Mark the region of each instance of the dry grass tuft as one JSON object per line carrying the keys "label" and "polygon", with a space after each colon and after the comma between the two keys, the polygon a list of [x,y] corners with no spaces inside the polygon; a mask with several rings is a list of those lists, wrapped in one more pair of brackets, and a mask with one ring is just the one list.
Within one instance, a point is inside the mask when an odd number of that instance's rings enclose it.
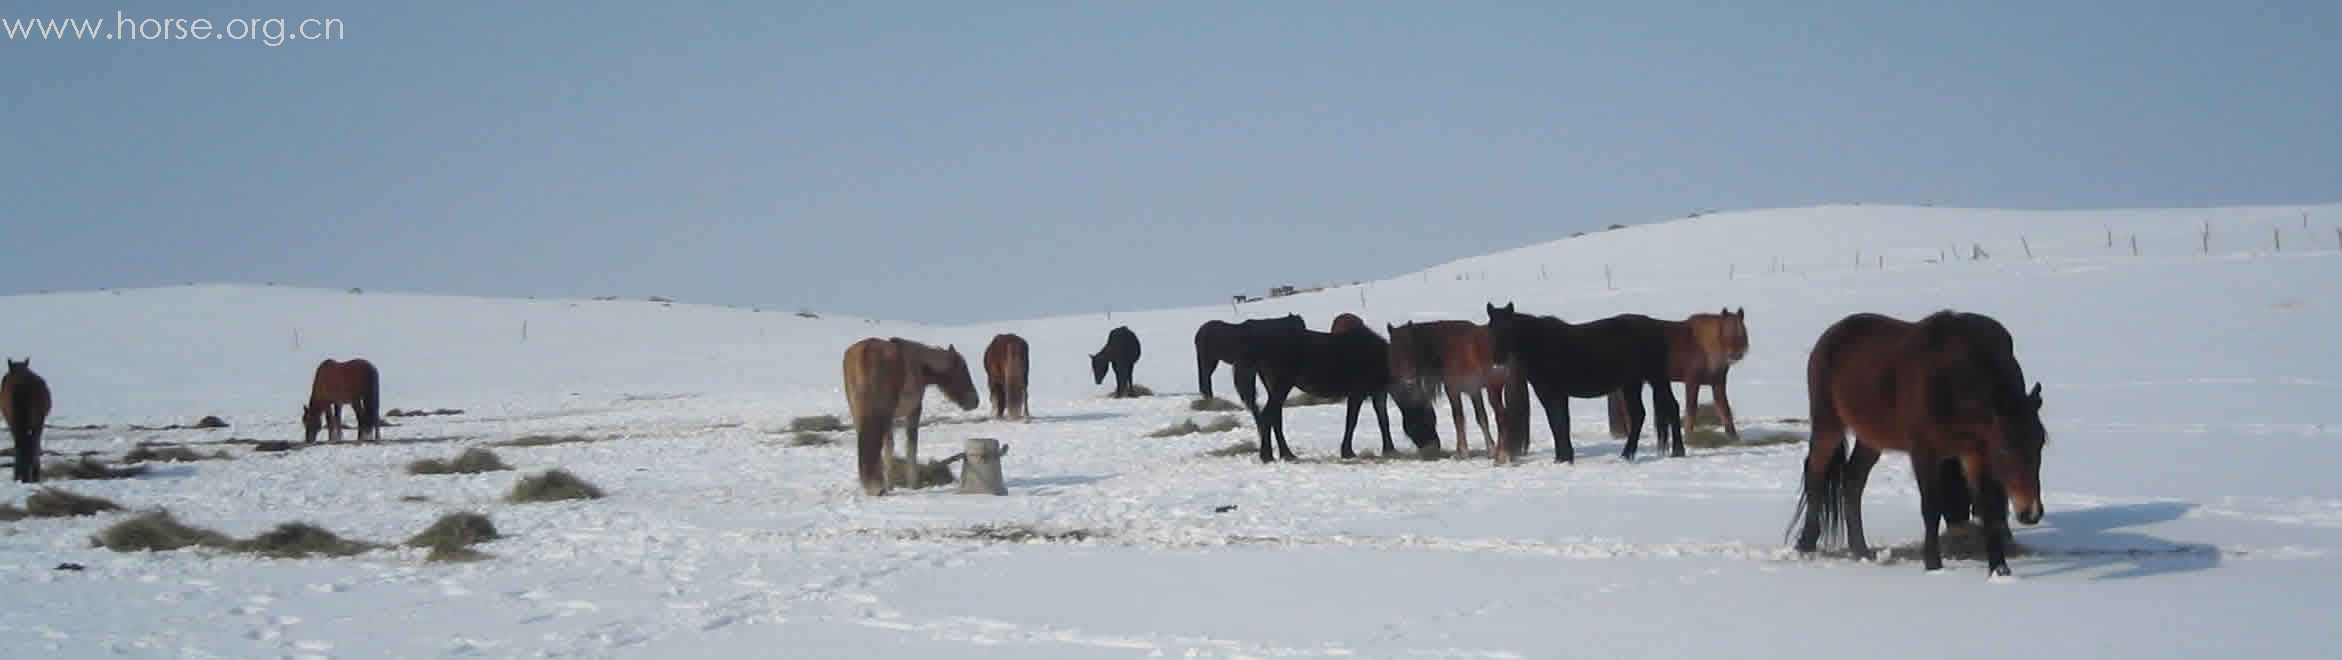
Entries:
{"label": "dry grass tuft", "polygon": [[25,502],[24,513],[32,517],[55,517],[88,516],[107,511],[118,511],[124,508],[114,502],[103,498],[82,495],[55,488],[43,488],[28,496]]}
{"label": "dry grass tuft", "polygon": [[1240,404],[1227,400],[1214,397],[1212,398],[1199,398],[1190,402],[1189,409],[1198,412],[1224,412],[1242,410]]}
{"label": "dry grass tuft", "polygon": [[848,430],[848,426],[836,415],[817,415],[793,418],[788,427],[788,431],[804,433],[815,433],[838,432]]}
{"label": "dry grass tuft", "polygon": [[506,502],[517,503],[544,502],[578,499],[597,499],[605,496],[603,491],[566,470],[552,469],[540,474],[521,479],[506,497]]}
{"label": "dry grass tuft", "polygon": [[504,463],[498,455],[487,449],[474,447],[466,450],[451,460],[423,459],[412,462],[407,467],[407,473],[417,475],[460,474],[473,474],[514,469],[509,465]]}
{"label": "dry grass tuft", "polygon": [[107,527],[92,539],[93,546],[120,552],[147,551],[167,551],[197,546],[210,547],[225,547],[233,544],[229,538],[215,531],[190,526],[177,521],[168,511],[157,511],[143,514]]}
{"label": "dry grass tuft", "polygon": [[446,514],[428,528],[406,541],[407,547],[430,548],[431,552],[425,559],[432,562],[465,562],[485,559],[489,555],[468,549],[472,545],[501,538],[491,521],[482,514],[466,512]]}
{"label": "dry grass tuft", "polygon": [[148,469],[145,465],[131,465],[118,468],[110,466],[91,457],[85,456],[73,461],[48,464],[43,467],[43,477],[70,480],[103,480],[131,478],[145,474]]}
{"label": "dry grass tuft", "polygon": [[339,557],[363,553],[378,548],[375,544],[344,539],[316,525],[305,523],[284,523],[272,530],[248,540],[236,543],[231,547],[235,550],[275,558],[301,558],[316,555]]}

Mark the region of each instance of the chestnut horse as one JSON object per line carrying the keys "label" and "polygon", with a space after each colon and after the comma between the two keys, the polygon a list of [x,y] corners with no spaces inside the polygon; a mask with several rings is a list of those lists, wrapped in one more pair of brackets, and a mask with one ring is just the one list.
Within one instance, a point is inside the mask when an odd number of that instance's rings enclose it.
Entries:
{"label": "chestnut horse", "polygon": [[1214,398],[1212,376],[1218,365],[1225,362],[1233,368],[1232,376],[1240,399],[1249,413],[1257,414],[1256,374],[1251,364],[1243,360],[1241,348],[1254,335],[1276,328],[1299,330],[1306,328],[1303,318],[1295,313],[1281,317],[1266,319],[1252,319],[1234,323],[1212,320],[1200,325],[1194,337],[1200,396],[1205,399]]}
{"label": "chestnut horse", "polygon": [[[1725,309],[1715,314],[1695,314],[1683,321],[1661,321],[1667,329],[1670,347],[1671,380],[1685,383],[1683,428],[1694,429],[1700,389],[1704,385],[1712,386],[1723,431],[1730,441],[1738,442],[1736,423],[1727,394],[1726,382],[1729,368],[1744,357],[1748,348],[1744,308],[1740,310]],[[1609,398],[1609,428],[1613,438],[1624,438],[1627,432],[1625,396],[1614,392]]]}
{"label": "chestnut horse", "polygon": [[[1352,442],[1362,404],[1371,400],[1382,437],[1383,455],[1388,457],[1396,452],[1389,429],[1386,402],[1397,385],[1388,366],[1389,343],[1370,331],[1327,333],[1298,328],[1269,327],[1247,338],[1240,348],[1242,360],[1254,367],[1267,392],[1264,404],[1253,416],[1260,438],[1259,459],[1266,464],[1280,457],[1287,461],[1298,460],[1285,441],[1282,414],[1288,395],[1296,388],[1313,395],[1344,398],[1348,406],[1340,455],[1344,458],[1355,458]],[[1438,444],[1430,407],[1422,400],[1397,396],[1404,431],[1419,450],[1435,450]],[[1271,454],[1273,438],[1277,454]]]}
{"label": "chestnut horse", "polygon": [[1026,340],[1014,334],[999,334],[994,337],[985,350],[983,362],[993,403],[994,417],[1005,420],[1029,420],[1028,396],[1029,380],[1029,347]]}
{"label": "chestnut horse", "polygon": [[0,376],[0,419],[4,419],[14,442],[14,479],[26,483],[39,483],[42,456],[40,441],[51,406],[51,395],[45,380],[30,370],[28,359],[20,361],[7,359],[5,376]]}
{"label": "chestnut horse", "polygon": [[1116,384],[1110,398],[1127,398],[1137,396],[1131,385],[1131,372],[1141,353],[1140,344],[1135,334],[1126,325],[1110,330],[1106,343],[1101,351],[1090,355],[1095,384],[1102,384],[1110,367],[1115,377]]}
{"label": "chestnut horse", "polygon": [[1468,446],[1461,399],[1468,395],[1486,446],[1495,454],[1495,440],[1491,437],[1487,408],[1495,408],[1498,419],[1503,420],[1505,372],[1497,368],[1493,358],[1492,340],[1486,327],[1466,321],[1433,321],[1386,327],[1390,343],[1389,358],[1393,374],[1406,396],[1427,399],[1445,390],[1454,420],[1457,458],[1466,458]]}
{"label": "chestnut horse", "polygon": [[[964,358],[951,346],[941,349],[899,338],[868,338],[851,345],[843,355],[844,389],[857,435],[858,473],[863,490],[870,495],[885,495],[891,488],[889,462],[896,461],[892,430],[897,419],[905,420],[906,461],[918,466],[918,428],[925,389],[931,385],[938,387],[950,401],[966,411],[978,407],[979,398]],[[921,488],[919,470],[909,470],[909,488]]]}
{"label": "chestnut horse", "polygon": [[1574,462],[1574,448],[1569,437],[1568,398],[1600,398],[1623,390],[1628,396],[1630,430],[1621,458],[1633,459],[1646,413],[1638,392],[1647,385],[1656,406],[1655,435],[1663,452],[1673,437],[1673,456],[1684,456],[1678,404],[1667,381],[1669,358],[1666,333],[1658,320],[1639,315],[1620,315],[1583,324],[1571,324],[1554,317],[1519,314],[1509,302],[1505,307],[1487,306],[1493,359],[1511,375],[1499,424],[1498,462],[1509,461],[1515,447],[1525,448],[1529,432],[1527,393],[1531,386],[1545,411],[1554,440],[1556,462]]}
{"label": "chestnut horse", "polygon": [[309,399],[302,412],[305,443],[314,442],[321,425],[330,428],[329,441],[340,442],[342,435],[341,409],[344,404],[349,405],[356,417],[358,441],[378,440],[380,421],[378,372],[371,363],[363,359],[340,361],[328,359],[321,362],[316,369]]}
{"label": "chestnut horse", "polygon": [[[1854,314],[1834,324],[1818,340],[1809,357],[1808,384],[1812,429],[1799,508],[1803,526],[1794,546],[1801,552],[1814,552],[1826,531],[1835,536],[1842,521],[1846,541],[1856,556],[1869,556],[1863,530],[1860,498],[1868,476],[1884,450],[1908,454],[1919,489],[1924,530],[1923,554],[1928,571],[1942,568],[1937,524],[1969,507],[1944,496],[1946,478],[1962,478],[1976,515],[1984,521],[1989,573],[2008,576],[2005,548],[2010,508],[2020,524],[2035,525],[2045,516],[2038,473],[2047,434],[2038,415],[2043,402],[2038,382],[2029,393],[2007,329],[1989,316],[1943,311],[1914,323],[1874,314]],[[1955,474],[1943,468],[1948,460],[1959,467]],[[1849,446],[1848,430],[1859,440]]]}

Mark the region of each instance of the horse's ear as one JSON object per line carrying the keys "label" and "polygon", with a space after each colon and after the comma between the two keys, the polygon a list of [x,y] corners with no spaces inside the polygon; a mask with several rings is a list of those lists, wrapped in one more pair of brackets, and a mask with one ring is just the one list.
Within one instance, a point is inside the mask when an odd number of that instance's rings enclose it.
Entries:
{"label": "horse's ear", "polygon": [[2042,391],[2041,383],[2037,382],[2027,396],[2027,399],[2032,409],[2037,411],[2043,406]]}

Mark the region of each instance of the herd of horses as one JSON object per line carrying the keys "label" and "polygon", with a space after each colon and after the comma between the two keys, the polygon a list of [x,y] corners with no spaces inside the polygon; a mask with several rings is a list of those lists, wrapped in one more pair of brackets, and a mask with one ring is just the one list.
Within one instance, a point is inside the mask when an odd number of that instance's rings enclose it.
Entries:
{"label": "herd of horses", "polygon": [[[1607,399],[1613,435],[1624,439],[1622,458],[1634,459],[1647,421],[1663,454],[1686,457],[1685,438],[1702,386],[1712,389],[1726,437],[1738,440],[1726,386],[1730,370],[1749,350],[1744,308],[1670,321],[1631,313],[1582,323],[1519,312],[1511,303],[1485,306],[1487,322],[1435,321],[1388,325],[1380,335],[1353,314],[1342,314],[1323,332],[1310,329],[1299,315],[1201,324],[1194,335],[1198,393],[1212,399],[1214,373],[1223,364],[1231,367],[1237,398],[1252,418],[1261,463],[1299,460],[1287,442],[1283,412],[1294,390],[1346,403],[1340,455],[1351,459],[1359,413],[1371,403],[1385,455],[1396,453],[1387,408],[1398,407],[1403,434],[1427,457],[1442,452],[1432,402],[1444,392],[1453,418],[1455,457],[1470,455],[1462,401],[1469,398],[1487,453],[1501,466],[1528,450],[1531,396],[1545,412],[1557,462],[1575,462],[1568,409],[1570,399]],[[2029,526],[2044,518],[2038,471],[2047,433],[2040,422],[2041,388],[2027,389],[2007,328],[1985,315],[1943,311],[1914,322],[1860,313],[1829,326],[1810,353],[1807,374],[1812,433],[1802,471],[1795,549],[1815,553],[1824,540],[1843,541],[1856,556],[1871,556],[1862,532],[1860,497],[1871,469],[1886,450],[1909,455],[1921,490],[1926,568],[1941,569],[1940,524],[1982,520],[1989,572],[2005,576],[2009,516]],[[870,496],[888,493],[891,474],[917,475],[885,468],[895,457],[894,426],[903,423],[906,460],[916,463],[920,402],[931,384],[966,411],[980,404],[966,362],[954,347],[937,348],[900,338],[869,338],[851,345],[844,356],[845,391],[856,427],[860,482]],[[1000,419],[1028,420],[1029,345],[1019,336],[1002,333],[985,349],[984,366]],[[1095,384],[1114,374],[1113,398],[1136,397],[1130,375],[1140,355],[1140,340],[1128,327],[1116,327],[1090,359]],[[1685,382],[1687,404],[1675,398],[1672,382]]]}
{"label": "herd of horses", "polygon": [[[1454,421],[1454,456],[1470,455],[1462,400],[1470,399],[1483,444],[1496,464],[1510,464],[1529,448],[1531,394],[1545,412],[1557,462],[1574,462],[1567,406],[1572,398],[1607,399],[1624,458],[1633,459],[1647,421],[1662,453],[1685,457],[1684,431],[1695,418],[1673,393],[1671,382],[1683,382],[1692,403],[1702,386],[1713,388],[1726,435],[1738,437],[1725,389],[1729,370],[1749,349],[1744,310],[1726,309],[1673,322],[1630,313],[1583,323],[1519,312],[1511,305],[1485,305],[1486,322],[1436,321],[1389,325],[1377,334],[1361,318],[1343,313],[1326,332],[1311,330],[1299,315],[1201,324],[1193,335],[1199,394],[1212,398],[1214,371],[1231,366],[1238,399],[1253,419],[1260,462],[1298,460],[1286,440],[1283,411],[1295,390],[1347,404],[1340,455],[1351,459],[1359,412],[1371,403],[1385,455],[1396,453],[1387,408],[1397,406],[1403,432],[1426,457],[1442,453],[1433,403],[1444,392]],[[1926,568],[1942,567],[1939,524],[1982,520],[1990,573],[2005,576],[2009,517],[2031,526],[2045,517],[2038,474],[2047,433],[2040,420],[2041,386],[2027,383],[2006,327],[1984,315],[1943,311],[1913,322],[1868,313],[1845,317],[1823,332],[1808,356],[1807,380],[1812,430],[1802,474],[1794,548],[1807,553],[1841,540],[1856,556],[1868,556],[1859,502],[1870,472],[1885,451],[1907,454],[1920,488]],[[918,461],[918,432],[924,391],[933,386],[964,411],[981,403],[968,364],[953,345],[939,348],[900,338],[868,338],[850,345],[843,356],[844,389],[857,437],[857,465],[862,489],[873,496],[891,491],[890,475],[908,475],[904,487],[920,488],[920,470],[887,470],[887,460]],[[341,441],[343,406],[352,408],[360,442],[380,438],[380,373],[365,359],[319,363],[301,417],[305,443],[330,428],[330,441]],[[14,479],[40,482],[40,437],[52,404],[49,386],[24,360],[9,360],[0,384],[0,412],[14,441]],[[982,354],[996,418],[1029,421],[1030,346],[1016,334],[1000,334]],[[1141,352],[1138,336],[1127,327],[1116,327],[1091,359],[1094,383],[1114,375],[1113,398],[1140,396],[1130,377]],[[901,460],[894,445],[898,421],[904,433]]]}

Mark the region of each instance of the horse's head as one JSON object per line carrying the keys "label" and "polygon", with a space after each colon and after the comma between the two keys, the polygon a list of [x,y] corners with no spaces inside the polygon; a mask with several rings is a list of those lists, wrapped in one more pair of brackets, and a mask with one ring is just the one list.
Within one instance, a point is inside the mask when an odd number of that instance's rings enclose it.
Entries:
{"label": "horse's head", "polygon": [[23,360],[6,360],[7,371],[11,373],[17,373],[29,370],[29,357]]}
{"label": "horse's head", "polygon": [[940,373],[935,375],[933,382],[939,386],[950,401],[964,410],[974,410],[980,403],[978,392],[972,381],[972,377],[966,360],[956,349],[956,345],[947,345]]}
{"label": "horse's head", "polygon": [[1404,433],[1420,452],[1436,449],[1441,444],[1436,425],[1436,415],[1428,397],[1412,400],[1404,396],[1393,396],[1392,401],[1399,410]]}
{"label": "horse's head", "polygon": [[1094,380],[1094,384],[1102,384],[1108,372],[1109,366],[1109,361],[1102,352],[1089,354]]}
{"label": "horse's head", "polygon": [[323,411],[321,406],[312,403],[303,405],[301,415],[301,421],[304,433],[304,443],[313,443],[322,426]]}
{"label": "horse's head", "polygon": [[1491,355],[1492,361],[1500,365],[1512,363],[1517,338],[1519,317],[1515,309],[1515,305],[1508,302],[1507,306],[1499,307],[1489,304],[1485,305],[1489,321],[1487,325],[1492,346]]}
{"label": "horse's head", "polygon": [[1748,338],[1745,323],[1745,307],[1738,310],[1726,309],[1720,311],[1715,324],[1714,339],[1716,345],[1711,348],[1719,353],[1725,365],[1736,363],[1744,358],[1748,349]]}
{"label": "horse's head", "polygon": [[2023,525],[2033,525],[2042,521],[2046,511],[2041,499],[2040,474],[2041,459],[2048,435],[2039,414],[2043,402],[2040,383],[2036,383],[2029,393],[1998,402],[1996,438],[1989,448],[1988,464],[2007,491],[2016,520]]}

